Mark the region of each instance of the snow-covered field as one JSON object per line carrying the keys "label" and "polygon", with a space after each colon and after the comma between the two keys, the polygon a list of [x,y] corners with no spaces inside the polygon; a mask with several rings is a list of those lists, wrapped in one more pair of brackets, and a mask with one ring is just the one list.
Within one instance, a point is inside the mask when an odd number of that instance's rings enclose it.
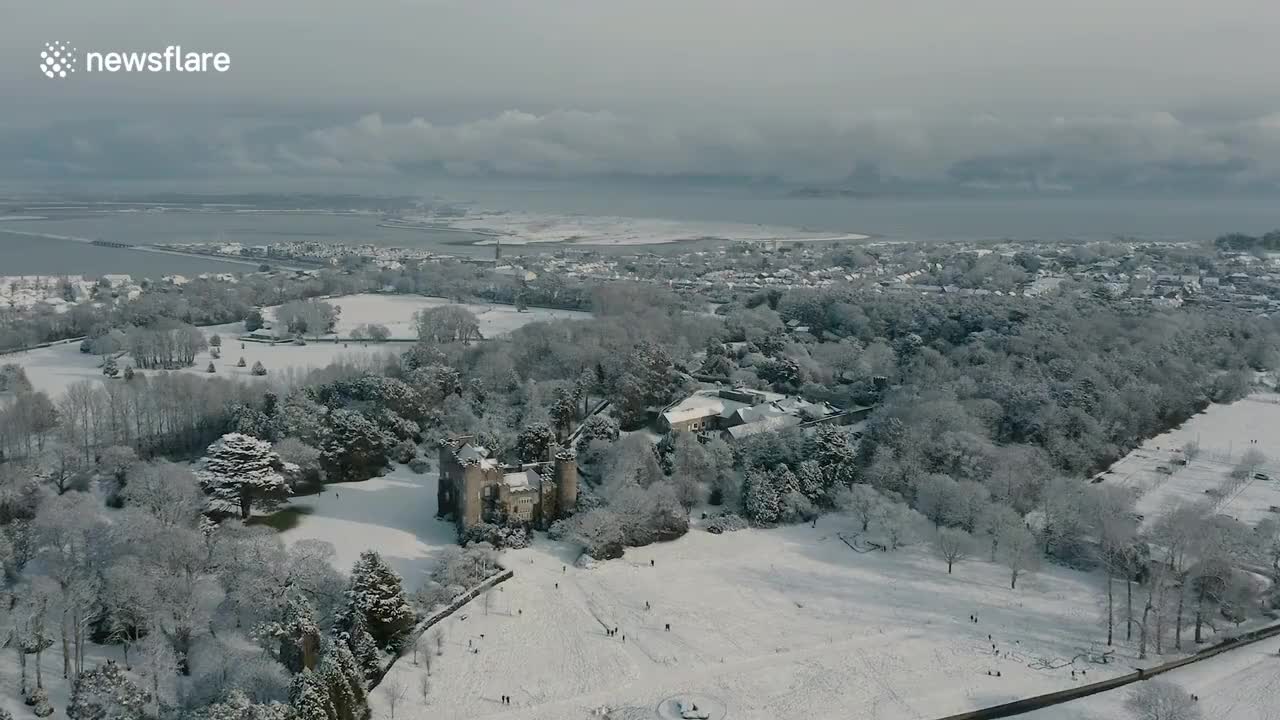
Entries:
{"label": "snow-covered field", "polygon": [[[199,354],[194,366],[180,371],[206,377],[228,377],[241,380],[271,382],[308,369],[321,368],[337,361],[360,362],[370,361],[382,353],[403,350],[402,346],[371,343],[367,345],[319,342],[300,347],[289,344],[270,345],[259,343],[241,343],[235,338],[243,331],[240,323],[202,328],[207,335],[219,333],[223,340],[221,359],[212,359],[208,351]],[[65,392],[66,387],[78,381],[103,379],[101,372],[102,357],[79,352],[79,343],[69,343],[3,356],[0,362],[13,362],[22,366],[35,389],[46,392],[55,399]],[[269,370],[266,377],[253,377],[249,371],[258,360]],[[206,371],[211,361],[217,372],[209,375]],[[246,367],[235,366],[240,357],[245,357]],[[128,363],[122,359],[120,368]]]}
{"label": "snow-covered field", "polygon": [[421,475],[414,473],[404,466],[397,466],[387,475],[362,482],[328,485],[324,493],[293,499],[288,507],[306,513],[298,525],[282,533],[281,538],[290,543],[305,539],[317,539],[333,543],[336,550],[334,564],[342,573],[348,573],[361,552],[369,548],[377,549],[394,569],[403,576],[407,591],[416,590],[431,568],[436,554],[445,547],[457,544],[453,523],[435,518],[436,499],[436,476],[433,472]]}
{"label": "snow-covered field", "polygon": [[[1173,682],[1188,692],[1199,696],[1201,709],[1206,720],[1276,720],[1280,715],[1280,638],[1274,638],[1159,676],[1160,680]],[[1123,704],[1133,686],[1125,689],[1104,693],[1025,715],[1026,720],[1114,720],[1130,717]]]}
{"label": "snow-covered field", "polygon": [[[1142,493],[1136,508],[1149,520],[1173,504],[1222,500],[1217,511],[1252,525],[1270,514],[1269,507],[1280,506],[1280,436],[1269,430],[1280,426],[1280,394],[1259,392],[1231,405],[1213,405],[1178,428],[1151,439],[1112,466],[1102,482],[1135,487]],[[1248,449],[1257,449],[1268,458],[1259,469],[1273,479],[1269,481],[1250,479],[1236,488],[1230,480],[1230,472]],[[1181,457],[1181,448],[1189,442],[1199,442],[1201,454],[1185,466],[1176,465],[1172,460]],[[1214,491],[1227,490],[1219,499],[1206,494],[1205,490]],[[1174,472],[1167,474],[1156,469],[1163,466]]]}
{"label": "snow-covered field", "polygon": [[[362,363],[373,362],[386,353],[401,353],[407,348],[403,344],[347,343],[328,340],[310,341],[304,346],[242,342],[237,338],[245,332],[241,323],[201,328],[207,337],[219,333],[223,342],[220,359],[213,360],[207,350],[199,355],[194,366],[181,371],[208,377],[227,377],[258,382],[282,381],[310,369],[321,368],[336,362]],[[61,395],[67,386],[80,380],[101,379],[102,357],[79,353],[79,343],[67,343],[0,357],[0,363],[16,363],[23,366],[35,389],[45,391],[55,398]],[[451,304],[446,299],[417,296],[360,294],[327,299],[342,308],[337,331],[346,337],[355,326],[365,323],[383,323],[391,330],[393,338],[414,338],[412,315],[418,310]],[[476,304],[462,304],[477,315],[484,337],[499,337],[532,322],[560,319],[590,318],[590,313],[539,308],[531,308],[526,312],[517,312],[513,306]],[[253,377],[249,371],[258,360],[269,370],[266,377]],[[216,367],[215,375],[205,372],[210,361]],[[236,367],[241,356],[245,359],[246,367]],[[122,359],[119,364],[122,369],[128,362]]]}
{"label": "snow-covered field", "polygon": [[343,308],[336,329],[340,336],[347,337],[356,326],[367,323],[384,324],[391,332],[391,338],[398,339],[417,337],[413,316],[416,311],[454,304],[460,305],[473,313],[478,319],[482,336],[489,338],[501,336],[532,322],[565,319],[588,319],[592,315],[587,312],[541,308],[530,308],[523,313],[510,305],[471,303],[453,303],[444,298],[404,295],[359,294],[329,298],[325,301]]}
{"label": "snow-covered field", "polygon": [[[715,536],[696,530],[677,542],[629,551],[626,557],[586,570],[574,568],[570,549],[548,541],[504,556],[515,577],[497,590],[488,616],[475,601],[443,624],[449,645],[431,669],[432,701],[414,709],[414,718],[584,718],[601,706],[652,711],[665,699],[691,692],[721,701],[732,719],[847,718],[852,708],[866,720],[925,719],[1070,686],[1070,667],[1038,671],[1028,666],[1040,658],[1067,660],[1091,649],[1102,634],[1097,622],[1096,585],[1089,576],[1055,569],[1029,579],[1016,591],[1009,590],[1005,570],[981,561],[960,565],[954,575],[923,551],[857,554],[834,536],[837,520],[829,519],[818,528],[796,527]],[[387,693],[396,681],[416,690],[423,669],[403,659],[374,695],[375,713],[388,717]],[[1076,662],[1096,677],[1127,670],[1124,662],[1102,666]],[[503,694],[516,698],[509,707],[497,702]],[[618,637],[606,637],[604,628],[617,626]],[[989,635],[1006,656],[994,656]],[[469,654],[467,641],[480,650]]]}
{"label": "snow-covered field", "polygon": [[[373,697],[376,716],[388,719],[387,694],[399,681],[415,698],[396,711],[403,719],[524,718],[585,718],[598,707],[633,707],[646,718],[669,697],[692,692],[723,703],[734,720],[847,717],[851,707],[869,720],[927,718],[1069,686],[1071,669],[1032,670],[1038,658],[1065,660],[1094,649],[1102,633],[1098,620],[1096,578],[1055,568],[1025,579],[1010,591],[1005,569],[979,560],[958,565],[954,576],[924,550],[857,554],[835,535],[847,522],[828,516],[816,527],[744,531],[717,537],[697,529],[676,542],[631,550],[623,559],[575,569],[572,548],[540,538],[533,548],[505,553],[503,561],[516,575],[494,591],[489,613],[475,600],[442,624],[447,639],[444,654],[432,663],[430,702],[417,702],[421,667],[404,657]],[[344,568],[367,546],[380,550],[415,588],[433,555],[453,540],[450,526],[434,519],[436,475],[397,470],[383,479],[331,487],[324,495],[294,502],[311,509],[285,539],[317,538],[333,542],[343,553],[335,562]],[[1089,665],[1082,659],[1075,665],[1096,677],[1127,670],[1127,664]],[[607,637],[603,629],[617,626],[618,637]],[[512,705],[500,705],[500,695],[512,695]]]}
{"label": "snow-covered field", "polygon": [[[817,232],[788,227],[726,222],[707,222],[609,216],[565,215],[519,212],[473,211],[461,217],[405,216],[406,223],[446,227],[461,230],[478,231],[500,236],[502,244],[519,245],[537,243],[560,243],[620,246],[662,244],[701,239],[796,242],[863,240],[870,236],[854,233]],[[497,238],[476,243],[482,245],[495,243]]]}

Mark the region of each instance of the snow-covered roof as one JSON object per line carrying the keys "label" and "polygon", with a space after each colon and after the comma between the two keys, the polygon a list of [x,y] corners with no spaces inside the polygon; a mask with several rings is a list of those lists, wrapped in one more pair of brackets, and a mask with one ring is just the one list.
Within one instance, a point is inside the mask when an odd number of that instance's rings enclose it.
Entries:
{"label": "snow-covered roof", "polygon": [[663,418],[669,423],[678,423],[712,416],[729,417],[737,410],[749,407],[747,403],[722,398],[715,395],[700,393],[695,393],[671,407],[663,413]]}
{"label": "snow-covered roof", "polygon": [[466,443],[456,451],[456,457],[460,463],[465,464],[471,461],[475,461],[484,467],[496,467],[496,461],[490,458],[488,449],[482,446],[473,445]]}
{"label": "snow-covered roof", "polygon": [[778,414],[769,416],[758,421],[732,427],[725,431],[735,440],[762,432],[778,430],[801,424],[801,418],[788,414]]}
{"label": "snow-covered roof", "polygon": [[503,478],[503,482],[511,491],[515,492],[531,490],[537,487],[541,479],[540,474],[535,470],[531,468],[529,469],[504,474]]}

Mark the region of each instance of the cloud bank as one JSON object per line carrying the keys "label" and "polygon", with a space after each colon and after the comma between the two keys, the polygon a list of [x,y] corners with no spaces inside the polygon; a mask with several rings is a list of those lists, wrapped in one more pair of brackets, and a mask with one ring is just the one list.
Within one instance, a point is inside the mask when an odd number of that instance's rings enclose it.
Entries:
{"label": "cloud bank", "polygon": [[941,118],[904,111],[830,114],[819,119],[755,121],[734,114],[700,117],[637,116],[605,111],[564,110],[541,113],[511,110],[463,121],[435,122],[421,118],[394,119],[374,113],[342,120],[230,120],[222,118],[74,122],[0,130],[0,164],[12,175],[47,178],[235,176],[448,177],[656,178],[693,177],[814,184],[1060,190],[1132,188],[1197,189],[1280,188],[1280,113],[1232,119],[1191,120],[1166,112],[1033,117],[984,114]]}

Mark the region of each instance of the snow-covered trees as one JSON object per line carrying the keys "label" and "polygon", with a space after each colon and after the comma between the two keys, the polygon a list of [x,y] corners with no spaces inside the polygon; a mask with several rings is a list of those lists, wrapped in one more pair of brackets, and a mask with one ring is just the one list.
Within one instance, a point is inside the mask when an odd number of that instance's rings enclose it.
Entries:
{"label": "snow-covered trees", "polygon": [[585,419],[579,428],[577,439],[577,450],[582,453],[592,441],[598,439],[613,442],[619,438],[620,430],[617,421],[608,415],[598,414]]}
{"label": "snow-covered trees", "polygon": [[140,720],[148,714],[151,697],[131,681],[120,666],[113,661],[109,660],[97,668],[80,673],[76,680],[66,713],[73,720]]}
{"label": "snow-covered trees", "polygon": [[894,502],[886,505],[885,509],[880,519],[889,548],[895,550],[918,541],[924,532],[927,521],[920,513],[900,502]]}
{"label": "snow-covered trees", "polygon": [[872,522],[882,517],[885,511],[888,501],[878,490],[867,484],[856,483],[848,487],[841,489],[835,497],[835,504],[838,509],[848,513],[858,521],[863,532],[867,532]]}
{"label": "snow-covered trees", "polygon": [[1157,679],[1139,683],[1130,693],[1124,704],[1136,720],[1200,720],[1202,714],[1199,707],[1189,693],[1173,683]]}
{"label": "snow-covered trees", "polygon": [[261,361],[255,361],[255,362],[251,369],[251,375],[258,376],[264,376],[267,374],[267,370]]}
{"label": "snow-covered trees", "polygon": [[782,511],[782,497],[770,474],[762,470],[750,470],[747,474],[744,486],[744,510],[747,518],[758,524],[765,525],[770,525],[775,523],[780,519]]}
{"label": "snow-covered trees", "polygon": [[336,482],[365,480],[373,476],[387,464],[389,452],[395,440],[359,412],[339,409],[328,414],[328,432],[321,446],[320,460],[329,481]]}
{"label": "snow-covered trees", "polygon": [[621,521],[616,513],[604,508],[596,508],[575,515],[571,518],[564,521],[568,526],[563,536],[582,546],[584,552],[597,559],[606,559],[619,557],[623,554],[624,540]]}
{"label": "snow-covered trees", "polygon": [[210,446],[196,474],[208,497],[206,512],[212,517],[235,516],[246,520],[255,509],[262,512],[272,512],[288,499],[290,491],[280,471],[282,464],[279,457],[268,442],[238,433],[228,433]]}
{"label": "snow-covered trees", "polygon": [[516,447],[517,455],[522,463],[547,461],[549,449],[556,443],[556,435],[549,426],[541,423],[534,423],[522,429],[517,436]]}
{"label": "snow-covered trees", "polygon": [[1040,562],[1040,553],[1037,539],[1032,533],[1020,525],[1006,529],[999,539],[998,554],[1002,562],[1010,571],[1011,589],[1016,589],[1016,583],[1020,576],[1037,568]]}
{"label": "snow-covered trees", "polygon": [[372,637],[379,646],[388,650],[396,648],[406,632],[413,626],[416,616],[406,598],[400,577],[385,563],[376,551],[367,550],[362,553],[353,568],[349,587],[346,593],[347,605],[343,612],[343,623],[349,623],[357,617],[363,618]]}
{"label": "snow-covered trees", "polygon": [[474,314],[461,305],[447,305],[439,307],[421,310],[413,314],[419,340],[424,344],[437,345],[458,342],[466,343],[481,338],[478,321]]}

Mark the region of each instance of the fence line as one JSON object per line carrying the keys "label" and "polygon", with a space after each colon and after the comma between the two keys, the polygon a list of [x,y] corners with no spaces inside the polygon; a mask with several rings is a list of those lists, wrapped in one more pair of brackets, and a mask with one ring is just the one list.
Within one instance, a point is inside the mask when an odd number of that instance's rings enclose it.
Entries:
{"label": "fence line", "polygon": [[[489,577],[473,588],[452,600],[449,605],[423,619],[407,634],[405,643],[402,647],[411,648],[428,629],[446,619],[484,591],[490,590],[495,586],[512,578],[514,574],[513,570],[508,569]],[[381,669],[377,676],[369,680],[369,691],[377,687],[404,652],[398,652],[393,654],[389,661]]]}
{"label": "fence line", "polygon": [[1132,673],[1090,684],[1022,699],[939,718],[939,720],[993,720],[1015,716],[1115,689],[1151,678],[1200,661],[1208,659],[1231,650],[1243,647],[1280,635],[1280,625],[1273,625],[1224,640],[1211,647],[1203,649],[1188,657],[1148,668],[1142,668]]}

